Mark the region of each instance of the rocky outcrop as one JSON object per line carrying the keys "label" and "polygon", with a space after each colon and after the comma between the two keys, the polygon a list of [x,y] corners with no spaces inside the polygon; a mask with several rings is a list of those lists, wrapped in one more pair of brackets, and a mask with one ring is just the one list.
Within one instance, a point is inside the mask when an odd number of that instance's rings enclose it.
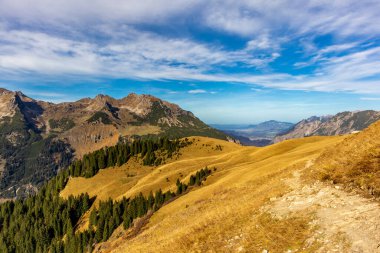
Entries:
{"label": "rocky outcrop", "polygon": [[289,139],[300,138],[310,136],[329,136],[347,134],[363,130],[376,121],[380,120],[380,112],[369,110],[364,111],[342,112],[337,114],[333,116],[328,116],[318,117],[314,116],[310,118],[301,121],[288,131],[283,134],[279,135],[274,138],[274,143]]}

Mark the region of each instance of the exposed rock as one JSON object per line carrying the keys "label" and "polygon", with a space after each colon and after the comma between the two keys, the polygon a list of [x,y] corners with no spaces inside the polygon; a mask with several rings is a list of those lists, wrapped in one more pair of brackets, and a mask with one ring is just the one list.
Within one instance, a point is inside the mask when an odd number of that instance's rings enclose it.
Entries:
{"label": "exposed rock", "polygon": [[328,184],[317,181],[312,184],[308,184],[302,181],[300,172],[296,171],[293,177],[285,181],[292,190],[288,193],[278,198],[262,208],[262,212],[269,212],[275,217],[280,219],[292,217],[299,215],[308,215],[313,218],[310,224],[314,229],[313,235],[308,239],[305,246],[308,247],[314,244],[320,244],[320,248],[312,252],[377,252],[380,239],[380,235],[377,231],[380,224],[379,203],[371,199],[366,198],[354,193],[349,193],[341,189]]}
{"label": "exposed rock", "polygon": [[298,123],[291,129],[287,132],[283,134],[279,135],[274,138],[274,143],[289,139],[320,135],[323,136],[329,136],[345,134],[356,133],[362,130],[378,120],[380,120],[380,112],[376,111],[368,110],[366,111],[342,112],[332,116],[316,117],[316,116],[303,120]]}

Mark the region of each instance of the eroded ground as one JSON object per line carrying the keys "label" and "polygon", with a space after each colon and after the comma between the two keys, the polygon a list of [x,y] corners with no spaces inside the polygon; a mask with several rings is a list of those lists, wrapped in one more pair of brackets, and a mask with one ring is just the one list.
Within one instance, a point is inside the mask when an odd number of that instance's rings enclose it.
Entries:
{"label": "eroded ground", "polygon": [[290,179],[286,180],[287,185],[289,185],[293,190],[279,198],[272,198],[270,203],[264,209],[275,217],[281,219],[308,214],[312,219],[309,224],[314,228],[314,233],[307,241],[305,246],[316,243],[321,247],[315,252],[380,252],[380,204],[372,199],[365,198],[355,193],[349,193],[343,190],[340,186],[324,183],[317,181],[311,184],[306,184],[301,180],[300,171],[296,171]]}

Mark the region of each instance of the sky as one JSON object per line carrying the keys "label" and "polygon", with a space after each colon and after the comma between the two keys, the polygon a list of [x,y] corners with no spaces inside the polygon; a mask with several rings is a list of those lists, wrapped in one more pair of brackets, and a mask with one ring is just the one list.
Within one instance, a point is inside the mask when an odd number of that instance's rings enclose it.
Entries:
{"label": "sky", "polygon": [[30,97],[53,102],[74,101],[84,97],[93,97],[100,93],[122,98],[132,92],[140,94],[150,94],[178,104],[183,108],[191,111],[206,123],[231,124],[250,124],[272,119],[293,122],[315,115],[326,115],[349,110],[380,109],[380,1],[358,0],[294,0],[290,1],[240,0],[144,0],[0,0],[0,87],[21,91]]}

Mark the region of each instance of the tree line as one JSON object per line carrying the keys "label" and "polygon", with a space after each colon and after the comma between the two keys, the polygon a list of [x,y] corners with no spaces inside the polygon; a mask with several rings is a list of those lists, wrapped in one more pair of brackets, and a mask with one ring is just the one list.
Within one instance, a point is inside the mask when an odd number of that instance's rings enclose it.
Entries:
{"label": "tree line", "polygon": [[89,229],[83,232],[72,234],[68,234],[67,240],[61,241],[56,241],[51,247],[51,252],[56,253],[79,252],[77,253],[91,252],[93,248],[94,244],[107,241],[117,227],[119,227],[122,223],[124,230],[132,227],[136,219],[145,216],[150,212],[152,213],[156,211],[166,203],[176,197],[178,197],[185,193],[192,187],[200,186],[205,179],[211,174],[211,170],[206,167],[206,168],[197,171],[195,175],[191,175],[190,179],[188,183],[182,183],[178,178],[177,183],[177,192],[168,191],[164,192],[160,189],[154,193],[150,192],[148,196],[145,196],[141,193],[133,198],[124,198],[119,201],[114,201],[110,199],[106,201],[100,201],[98,208],[93,208],[90,214],[89,223]]}
{"label": "tree line", "polygon": [[0,205],[0,252],[5,253],[32,252],[48,252],[54,242],[61,241],[64,236],[74,233],[74,228],[81,216],[91,207],[93,200],[89,198],[88,194],[83,194],[77,197],[70,196],[67,200],[60,198],[59,193],[64,187],[66,183],[65,175],[61,173],[51,180],[43,187],[42,187],[37,195],[29,197],[23,200],[9,201]]}
{"label": "tree line", "polygon": [[62,199],[59,194],[67,184],[69,176],[84,176],[89,177],[95,175],[99,169],[126,163],[130,157],[138,155],[145,160],[150,156],[155,158],[144,162],[148,165],[155,164],[157,159],[155,152],[159,151],[164,152],[169,157],[181,147],[189,144],[188,140],[182,141],[176,140],[172,141],[165,138],[161,138],[157,140],[137,140],[131,143],[120,143],[113,147],[108,147],[91,153],[80,160],[73,162],[69,168],[59,172],[57,176],[46,183],[35,196],[31,196],[25,199],[6,202],[0,205],[0,252],[8,253],[29,252],[48,252],[52,253],[91,252],[95,244],[107,240],[116,228],[122,224],[125,229],[130,228],[138,217],[146,215],[149,211],[153,212],[159,209],[162,205],[186,192],[192,187],[200,185],[212,171],[207,168],[203,169],[191,176],[187,184],[177,180],[177,192],[164,192],[160,189],[146,196],[141,193],[133,198],[125,198],[120,201],[103,201],[99,203],[99,207],[93,210],[90,215],[90,226],[88,230],[75,233],[75,227],[83,214],[89,210],[95,200],[90,198],[87,193],[76,197],[70,196],[66,199]]}
{"label": "tree line", "polygon": [[[179,151],[179,149],[189,144],[189,140],[170,140],[165,137],[160,139],[135,140],[130,143],[120,143],[111,147],[106,147],[83,156],[81,160],[74,161],[69,167],[69,175],[75,177],[81,176],[89,178],[95,175],[100,169],[104,169],[108,167],[120,166],[126,163],[132,157],[138,155],[142,160],[144,165],[159,165],[163,163],[163,157],[171,158],[174,153]],[[158,151],[161,151],[161,155],[157,155]]]}

